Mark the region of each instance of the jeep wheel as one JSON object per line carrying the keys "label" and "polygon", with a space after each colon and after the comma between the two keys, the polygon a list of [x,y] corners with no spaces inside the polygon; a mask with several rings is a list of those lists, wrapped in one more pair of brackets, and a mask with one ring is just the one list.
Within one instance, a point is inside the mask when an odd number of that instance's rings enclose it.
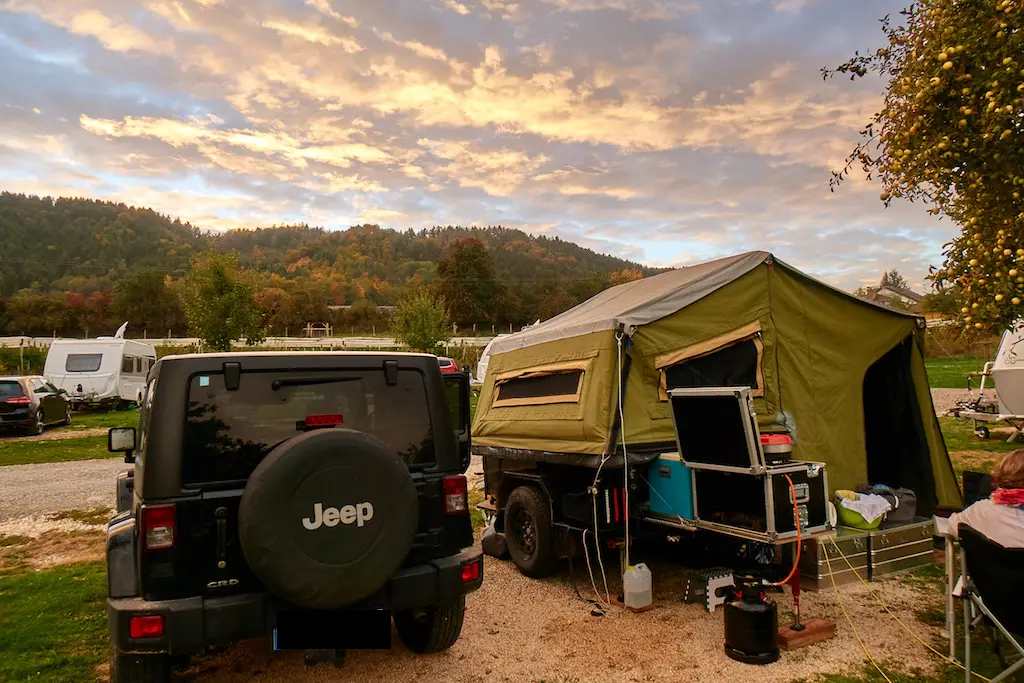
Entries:
{"label": "jeep wheel", "polygon": [[72,424],[72,407],[70,403],[66,403],[65,408],[65,416],[60,424],[66,426]]}
{"label": "jeep wheel", "polygon": [[411,651],[418,654],[436,653],[450,648],[460,637],[465,615],[465,597],[459,599],[446,605],[406,611],[396,613],[394,617],[395,626],[404,645]]}
{"label": "jeep wheel", "polygon": [[514,562],[524,575],[534,578],[542,578],[551,574],[557,569],[557,558],[554,552],[553,535],[550,508],[544,494],[533,486],[522,486],[513,490],[505,506],[505,533],[508,550]]}
{"label": "jeep wheel", "polygon": [[110,663],[110,683],[168,683],[170,679],[171,660],[167,654],[138,654],[124,652],[118,649],[116,645],[112,645]]}

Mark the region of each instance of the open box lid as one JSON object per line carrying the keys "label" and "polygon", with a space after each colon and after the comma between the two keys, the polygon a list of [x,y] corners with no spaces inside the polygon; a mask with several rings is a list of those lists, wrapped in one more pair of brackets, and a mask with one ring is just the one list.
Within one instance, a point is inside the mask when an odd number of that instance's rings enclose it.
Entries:
{"label": "open box lid", "polygon": [[767,471],[749,387],[672,388],[668,393],[679,451],[683,462],[692,467],[739,473],[762,474]]}

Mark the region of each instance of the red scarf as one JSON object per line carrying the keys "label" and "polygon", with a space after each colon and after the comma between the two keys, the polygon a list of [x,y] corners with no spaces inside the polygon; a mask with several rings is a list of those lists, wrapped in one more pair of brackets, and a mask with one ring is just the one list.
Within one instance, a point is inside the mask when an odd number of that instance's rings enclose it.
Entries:
{"label": "red scarf", "polygon": [[993,492],[992,499],[995,504],[1006,505],[1015,505],[1020,506],[1024,505],[1024,489],[1020,488],[1012,489],[998,489]]}

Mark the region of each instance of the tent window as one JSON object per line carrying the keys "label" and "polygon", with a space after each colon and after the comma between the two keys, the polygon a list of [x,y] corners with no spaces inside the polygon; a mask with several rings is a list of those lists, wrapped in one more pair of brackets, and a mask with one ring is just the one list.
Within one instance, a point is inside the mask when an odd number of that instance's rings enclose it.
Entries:
{"label": "tent window", "polygon": [[586,362],[536,368],[499,375],[495,382],[495,391],[492,408],[579,402],[586,366]]}
{"label": "tent window", "polygon": [[667,390],[675,388],[716,387],[744,386],[751,388],[753,396],[763,396],[764,390],[762,368],[763,344],[760,338],[760,324],[754,323],[740,329],[675,353],[665,355],[657,359],[657,366],[660,371],[660,388],[661,400],[667,400]]}

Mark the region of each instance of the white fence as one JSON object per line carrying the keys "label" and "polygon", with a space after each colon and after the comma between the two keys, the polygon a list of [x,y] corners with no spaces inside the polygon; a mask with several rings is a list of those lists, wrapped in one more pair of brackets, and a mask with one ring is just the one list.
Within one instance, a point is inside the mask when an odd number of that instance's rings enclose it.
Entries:
{"label": "white fence", "polygon": [[[308,349],[393,349],[402,346],[395,339],[388,337],[331,337],[327,338],[269,337],[257,347],[269,348]],[[54,339],[49,337],[35,337],[14,336],[0,338],[0,348],[47,348]],[[199,342],[198,338],[152,338],[136,340],[147,342],[157,346],[196,346]],[[454,337],[445,346],[450,347],[464,346],[469,347],[484,347],[492,337]]]}

